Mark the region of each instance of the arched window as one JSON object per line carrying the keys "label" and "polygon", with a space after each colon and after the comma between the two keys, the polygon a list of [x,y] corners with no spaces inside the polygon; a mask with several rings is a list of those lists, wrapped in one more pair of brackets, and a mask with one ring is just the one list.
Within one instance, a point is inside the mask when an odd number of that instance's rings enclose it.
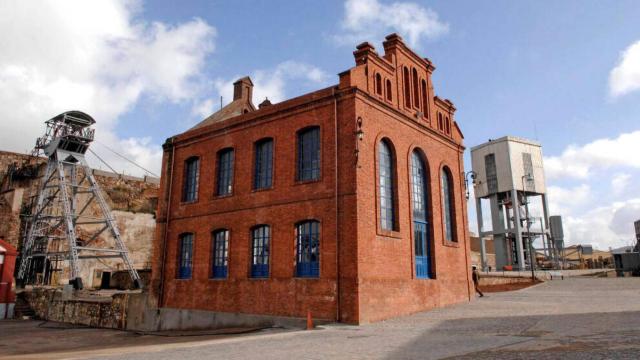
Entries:
{"label": "arched window", "polygon": [[428,112],[429,106],[427,88],[427,84],[425,80],[422,80],[421,83],[423,109],[423,113],[425,118],[428,118]]}
{"label": "arched window", "polygon": [[175,276],[179,279],[190,279],[192,275],[193,247],[193,237],[194,237],[192,233],[185,233],[180,235],[179,239],[177,276]]}
{"label": "arched window", "polygon": [[443,131],[443,117],[441,113],[438,113],[438,130]]}
{"label": "arched window", "polygon": [[450,121],[449,117],[446,117],[445,120],[445,132],[448,134],[450,134]]}
{"label": "arched window", "polygon": [[382,230],[398,230],[396,214],[397,203],[395,190],[396,182],[395,178],[396,168],[394,153],[388,140],[384,139],[379,142],[378,148],[379,162],[379,190],[380,212],[380,221]]}
{"label": "arched window", "polygon": [[380,74],[378,72],[375,76],[375,88],[376,94],[381,95],[382,95],[382,78]]}
{"label": "arched window", "polygon": [[229,231],[226,229],[221,229],[213,232],[212,237],[212,243],[211,250],[212,248],[211,275],[212,278],[226,278],[228,274],[228,263]]}
{"label": "arched window", "polygon": [[410,84],[409,70],[405,67],[403,70],[403,76],[404,94],[405,106],[409,108],[411,107]]}
{"label": "arched window", "polygon": [[320,235],[319,222],[315,220],[311,220],[301,222],[296,225],[296,275],[299,277],[319,277],[320,250]]}
{"label": "arched window", "polygon": [[228,148],[222,150],[218,152],[217,184],[217,195],[220,196],[228,195],[232,194],[233,186],[234,151],[232,148]]}
{"label": "arched window", "polygon": [[419,84],[417,71],[414,67],[412,70],[413,94],[414,104],[415,108],[420,108],[420,107]]}
{"label": "arched window", "polygon": [[446,241],[457,241],[454,230],[455,230],[455,222],[454,217],[455,211],[454,207],[453,184],[451,174],[448,168],[444,167],[441,173],[442,202],[443,210],[444,234]]}
{"label": "arched window", "polygon": [[271,234],[269,225],[260,225],[255,227],[251,230],[252,246],[251,275],[251,277],[258,278],[265,278],[269,276],[269,264],[270,242]]}
{"label": "arched window", "polygon": [[316,180],[320,178],[320,127],[309,127],[298,132],[297,174],[297,181],[305,181]]}
{"label": "arched window", "polygon": [[199,172],[199,157],[191,157],[185,161],[183,183],[183,187],[182,202],[192,202],[197,201],[198,192]]}
{"label": "arched window", "polygon": [[254,188],[255,190],[271,188],[272,184],[273,158],[273,140],[269,138],[267,139],[263,139],[255,143],[255,158],[254,181]]}
{"label": "arched window", "polygon": [[414,229],[414,241],[415,257],[416,277],[421,278],[430,278],[430,241],[428,221],[429,217],[427,203],[428,205],[428,174],[426,164],[420,151],[416,149],[412,152],[411,161],[411,178],[412,200],[412,209]]}
{"label": "arched window", "polygon": [[392,101],[392,92],[391,81],[387,79],[386,82],[386,98],[388,101]]}

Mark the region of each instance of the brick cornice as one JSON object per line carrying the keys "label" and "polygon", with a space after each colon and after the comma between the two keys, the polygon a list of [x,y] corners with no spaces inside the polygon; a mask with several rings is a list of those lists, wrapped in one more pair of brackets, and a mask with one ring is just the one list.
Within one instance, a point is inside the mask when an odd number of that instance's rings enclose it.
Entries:
{"label": "brick cornice", "polygon": [[464,152],[465,148],[463,144],[455,142],[454,140],[443,136],[440,133],[426,125],[415,121],[412,117],[407,115],[406,113],[388,105],[388,104],[372,96],[366,92],[356,88],[356,97],[385,112],[392,116],[397,120],[401,121],[406,125],[416,128],[432,138],[460,152]]}

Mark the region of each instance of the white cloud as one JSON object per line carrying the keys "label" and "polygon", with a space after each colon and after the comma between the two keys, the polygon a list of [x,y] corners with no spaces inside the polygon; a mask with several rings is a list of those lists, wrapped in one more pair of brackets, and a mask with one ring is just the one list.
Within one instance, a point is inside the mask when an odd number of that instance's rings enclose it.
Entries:
{"label": "white cloud", "polygon": [[631,177],[633,177],[629,174],[623,173],[617,173],[612,177],[611,184],[611,188],[614,195],[622,195],[630,183]]}
{"label": "white cloud", "polygon": [[565,242],[568,244],[591,244],[600,249],[614,248],[635,243],[635,238],[633,226],[633,221],[640,218],[640,198],[635,198],[621,202],[615,202],[611,204],[594,208],[584,213],[577,215],[569,215],[563,216],[563,224],[565,236]]}
{"label": "white cloud", "polygon": [[550,215],[557,214],[568,214],[573,210],[581,207],[591,200],[591,187],[587,184],[581,184],[576,186],[568,188],[553,185],[547,186],[547,192],[549,200],[549,207]]}
{"label": "white cloud", "polygon": [[[254,84],[253,95],[253,101],[256,106],[267,98],[273,103],[279,102],[285,100],[289,95],[287,90],[290,85],[292,80],[302,80],[302,85],[309,85],[318,86],[325,85],[331,77],[328,74],[313,65],[290,60],[281,63],[271,69],[262,69],[254,71],[250,76]],[[233,83],[244,75],[237,75],[231,79],[218,79],[214,82],[214,86],[218,94],[222,96],[225,104],[227,104],[233,99]]]}
{"label": "white cloud", "polygon": [[640,131],[628,133],[624,133],[614,139],[604,138],[596,140],[583,146],[571,145],[566,148],[561,155],[555,156],[545,157],[544,162],[546,175],[548,179],[568,178],[578,178],[585,179],[590,176],[593,169],[607,169],[613,167],[625,167],[629,168],[640,169],[640,157],[635,155],[640,153]]}
{"label": "white cloud", "polygon": [[[633,186],[632,179],[640,168],[640,159],[635,155],[640,153],[640,130],[629,133],[624,133],[615,138],[600,138],[584,145],[570,145],[558,156],[544,157],[546,176],[552,183],[547,187],[551,214],[563,215],[566,241],[570,244],[589,243],[602,249],[624,246],[634,239],[632,221],[640,217],[640,198],[626,195]],[[564,185],[554,184],[554,180],[561,180]],[[570,184],[577,179],[581,180],[579,184]],[[622,168],[626,171],[611,171]]]}
{"label": "white cloud", "polygon": [[609,77],[609,93],[611,97],[618,97],[640,89],[640,41],[637,41],[625,49],[621,54],[619,62],[615,68],[611,70]]}
{"label": "white cloud", "polygon": [[[114,132],[120,116],[131,110],[144,95],[158,102],[185,102],[197,95],[201,88],[200,77],[206,56],[214,50],[215,29],[199,19],[173,25],[156,22],[149,23],[139,19],[141,3],[136,1],[51,1],[32,2],[15,0],[0,2],[0,104],[0,139],[3,149],[18,151],[31,150],[36,139],[44,130],[44,121],[66,110],[77,109],[91,114],[97,121],[96,138],[156,173],[160,167],[161,149],[148,138],[120,138]],[[140,170],[115,155],[100,151],[101,155],[118,170],[124,169],[128,173],[140,174]]]}
{"label": "white cloud", "polygon": [[405,38],[410,46],[415,47],[424,39],[433,39],[447,33],[450,25],[441,21],[437,13],[414,2],[393,2],[386,5],[378,0],[346,0],[344,7],[344,16],[342,21],[340,34],[333,37],[340,43],[351,45],[364,41],[378,39],[391,32],[396,32]]}
{"label": "white cloud", "polygon": [[212,99],[205,99],[196,103],[195,103],[192,109],[192,115],[196,116],[201,119],[207,117],[213,113],[214,113],[214,100]]}

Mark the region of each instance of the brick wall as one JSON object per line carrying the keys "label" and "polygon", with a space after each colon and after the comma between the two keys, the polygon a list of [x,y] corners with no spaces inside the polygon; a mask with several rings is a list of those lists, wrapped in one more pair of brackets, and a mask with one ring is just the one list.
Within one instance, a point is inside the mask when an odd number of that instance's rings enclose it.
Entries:
{"label": "brick wall", "polygon": [[[360,45],[354,54],[357,66],[340,74],[339,85],[187,131],[170,139],[165,147],[154,255],[153,278],[164,307],[303,317],[309,309],[314,317],[356,323],[370,322],[470,299],[470,266],[466,211],[463,185],[462,136],[453,118],[453,103],[434,97],[431,81],[432,64],[407,48],[398,36],[390,36],[385,43],[385,56],[379,56],[370,44]],[[418,148],[425,154],[429,171],[428,198],[430,246],[435,277],[431,279],[416,279],[415,272],[409,169],[410,152]],[[397,215],[400,223],[397,231],[387,232],[379,230],[377,145],[383,137],[392,141],[396,160]],[[316,219],[321,223],[320,276],[316,279],[295,278],[295,247],[294,224],[304,219]],[[296,158],[296,131],[311,125],[320,126],[322,176],[317,182],[301,183],[295,180]],[[250,228],[258,223],[272,226],[269,279],[250,279]],[[272,190],[252,191],[254,142],[266,136],[274,139],[274,184]],[[221,228],[230,229],[229,273],[226,279],[210,279],[212,231]],[[216,152],[229,146],[235,150],[233,194],[222,198],[215,196]],[[452,179],[455,243],[444,240],[443,230],[440,173],[445,166],[449,169]],[[194,265],[192,279],[177,279],[178,237],[185,232],[194,233]],[[200,157],[198,201],[186,204],[181,202],[185,160],[193,156]],[[428,84],[426,100],[421,96],[408,107],[404,106],[402,76],[404,67],[416,71],[416,78]],[[431,119],[442,113],[450,124],[446,129]],[[376,85],[377,74],[382,74],[382,83],[391,85],[379,94]],[[362,141],[355,133],[363,130]]]}

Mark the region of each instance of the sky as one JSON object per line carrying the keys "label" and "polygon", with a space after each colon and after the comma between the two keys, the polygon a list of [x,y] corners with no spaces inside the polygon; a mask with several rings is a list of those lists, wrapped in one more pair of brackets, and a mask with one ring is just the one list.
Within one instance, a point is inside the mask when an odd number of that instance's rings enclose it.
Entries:
{"label": "sky", "polygon": [[[381,53],[384,36],[397,31],[418,54],[430,58],[436,66],[433,78],[437,96],[451,99],[457,107],[456,119],[464,134],[467,148],[508,134],[538,140],[543,147],[551,214],[563,216],[567,244],[591,244],[602,249],[627,245],[634,240],[632,221],[640,218],[640,23],[640,2],[634,0],[609,2],[593,1],[419,1],[415,0],[279,1],[187,1],[95,0],[42,1],[2,0],[0,10],[0,149],[27,153],[44,130],[43,121],[68,109],[83,110],[96,118],[96,141],[92,147],[115,170],[139,176],[146,172],[121,158],[118,153],[158,175],[163,141],[170,136],[180,133],[215,111],[231,100],[233,80],[249,74],[255,83],[254,102],[258,103],[267,97],[274,103],[337,83],[337,74],[355,65],[352,52],[362,41],[370,41]],[[470,205],[470,229],[476,230],[475,213]],[[106,165],[91,157],[92,166],[106,169]],[[466,169],[471,170],[468,151],[465,157]]]}

